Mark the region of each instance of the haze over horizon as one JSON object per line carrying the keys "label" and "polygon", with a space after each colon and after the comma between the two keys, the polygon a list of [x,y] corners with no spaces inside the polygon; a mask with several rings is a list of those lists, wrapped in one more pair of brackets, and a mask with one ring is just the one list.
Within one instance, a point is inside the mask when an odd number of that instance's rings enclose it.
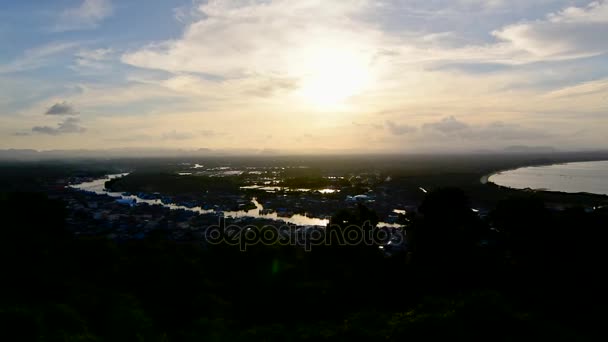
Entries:
{"label": "haze over horizon", "polygon": [[511,146],[550,147],[563,151],[608,149],[608,38],[608,1],[554,0],[531,1],[482,0],[428,1],[364,0],[342,1],[300,0],[184,0],[162,1],[71,0],[3,2],[0,13],[0,149],[58,150],[144,148],[280,151],[311,153],[329,150],[398,153],[503,150]]}

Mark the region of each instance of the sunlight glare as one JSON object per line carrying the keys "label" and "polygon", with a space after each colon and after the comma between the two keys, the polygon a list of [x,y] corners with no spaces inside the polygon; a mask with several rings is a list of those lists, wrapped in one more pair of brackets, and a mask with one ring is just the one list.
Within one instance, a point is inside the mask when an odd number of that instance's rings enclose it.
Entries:
{"label": "sunlight glare", "polygon": [[331,49],[323,49],[313,54],[305,60],[307,66],[306,70],[306,74],[303,78],[299,92],[299,94],[306,102],[320,110],[327,110],[332,109],[343,104],[350,98],[361,93],[369,83],[371,79],[368,60],[365,56],[354,51]]}

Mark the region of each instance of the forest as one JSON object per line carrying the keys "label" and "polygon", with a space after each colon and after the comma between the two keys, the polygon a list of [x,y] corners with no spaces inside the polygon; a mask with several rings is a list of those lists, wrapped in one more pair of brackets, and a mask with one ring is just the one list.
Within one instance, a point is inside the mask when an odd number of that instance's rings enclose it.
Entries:
{"label": "forest", "polygon": [[[517,341],[526,340],[595,340],[605,321],[604,293],[605,247],[608,213],[604,208],[590,212],[578,207],[560,211],[548,209],[539,197],[527,193],[500,201],[485,220],[471,212],[468,194],[457,188],[438,188],[423,199],[408,231],[408,252],[387,257],[378,252],[377,246],[347,246],[332,244],[306,252],[299,247],[255,245],[243,253],[235,246],[217,245],[203,247],[198,243],[178,243],[166,240],[161,230],[141,241],[117,243],[103,238],[76,238],[64,231],[64,204],[39,192],[4,192],[1,198],[2,236],[0,249],[3,274],[0,308],[1,340],[40,341],[151,341],[254,340],[267,341],[350,340],[356,337],[378,340],[433,340],[437,339]],[[337,212],[332,219],[332,229],[378,221],[373,211],[362,206]]]}

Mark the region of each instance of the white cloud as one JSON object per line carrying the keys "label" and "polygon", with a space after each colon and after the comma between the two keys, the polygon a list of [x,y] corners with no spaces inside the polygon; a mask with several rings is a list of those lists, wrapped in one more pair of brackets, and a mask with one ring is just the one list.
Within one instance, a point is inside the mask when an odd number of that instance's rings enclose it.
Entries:
{"label": "white cloud", "polygon": [[73,42],[52,42],[44,45],[26,50],[21,56],[10,62],[8,64],[0,65],[0,74],[5,73],[21,72],[22,71],[34,69],[41,67],[47,64],[49,60],[58,55],[74,48],[80,44]]}
{"label": "white cloud", "polygon": [[[608,6],[606,2],[597,2],[585,7],[570,7],[537,21],[519,23],[499,28],[492,33],[498,41],[481,45],[472,44],[455,46],[460,38],[451,31],[423,32],[404,28],[399,33],[382,31],[375,23],[363,19],[365,12],[371,10],[376,3],[369,1],[330,2],[315,0],[300,1],[296,3],[284,0],[268,1],[244,1],[212,0],[198,7],[201,18],[188,25],[182,37],[178,39],[156,43],[122,55],[122,61],[136,67],[168,71],[174,73],[204,73],[226,78],[290,78],[299,81],[314,73],[333,56],[351,65],[348,70],[367,68],[374,77],[388,74],[390,78],[404,66],[444,65],[454,63],[491,63],[517,65],[544,60],[559,60],[590,56],[608,51],[608,42],[602,35],[608,28],[608,23],[602,20]],[[495,8],[507,6],[504,1],[463,0],[461,5]],[[337,70],[340,63],[334,63],[331,69]]]}
{"label": "white cloud", "polygon": [[[173,39],[138,47],[134,41],[129,52],[104,40],[104,49],[75,49],[72,69],[79,74],[109,72],[105,77],[68,80],[60,90],[27,102],[37,104],[10,113],[30,121],[17,127],[22,131],[37,125],[45,132],[58,132],[57,117],[31,118],[45,112],[52,103],[75,103],[87,116],[87,145],[122,137],[149,137],[142,145],[162,140],[163,144],[186,147],[197,144],[213,147],[243,147],[268,143],[267,135],[272,135],[272,143],[287,148],[325,148],[329,139],[336,148],[394,149],[397,143],[410,147],[438,144],[455,149],[487,142],[489,148],[508,144],[552,144],[571,130],[590,129],[581,142],[600,142],[608,122],[600,118],[608,109],[605,67],[594,67],[598,60],[576,59],[606,52],[608,47],[602,36],[606,29],[606,1],[580,5],[585,0],[456,0],[366,1],[282,0],[213,0],[175,9],[174,14],[185,31]],[[72,47],[48,46],[0,68],[4,70],[23,70],[40,66]],[[111,11],[99,16],[84,10],[74,17],[89,17],[73,27],[90,28],[100,23]],[[32,134],[32,139],[61,140],[47,135]],[[113,70],[119,57],[121,62],[138,68],[123,67]],[[208,127],[210,134],[199,134],[193,127]],[[60,139],[75,139],[80,136],[71,134]],[[400,21],[390,29],[385,23]],[[0,103],[11,99],[0,94]],[[228,128],[229,134],[213,134]],[[330,107],[332,101],[344,104]]]}
{"label": "white cloud", "polygon": [[595,1],[584,7],[576,7],[574,6],[568,7],[556,13],[552,13],[547,16],[549,21],[557,23],[604,23],[608,22],[608,3],[604,0]]}
{"label": "white cloud", "polygon": [[553,60],[568,59],[592,56],[608,52],[608,41],[604,32],[608,32],[608,1],[598,1],[584,7],[569,7],[558,12],[549,14],[545,19],[510,25],[493,32],[494,36],[501,40],[510,44],[515,48],[530,55],[529,60]]}
{"label": "white cloud", "polygon": [[547,94],[547,97],[554,98],[568,98],[585,96],[592,95],[599,95],[604,97],[604,100],[608,100],[608,79],[601,79],[592,81],[580,83],[572,86],[568,86],[551,92]]}
{"label": "white cloud", "polygon": [[110,0],[83,0],[83,2],[77,7],[64,10],[60,15],[54,27],[54,31],[67,31],[89,29],[96,28],[100,23],[103,20],[113,13],[113,7]]}
{"label": "white cloud", "polygon": [[330,2],[315,0],[307,0],[295,2],[283,0],[268,2],[214,0],[202,5],[198,9],[204,18],[188,26],[181,39],[159,43],[124,55],[123,62],[139,67],[177,72],[192,72],[212,74],[227,77],[243,77],[253,74],[292,76],[300,76],[310,71],[305,59],[315,58],[332,49],[348,49],[368,58],[375,53],[373,42],[377,35],[372,28],[364,26],[349,17],[361,11],[366,7],[366,1]]}
{"label": "white cloud", "polygon": [[[372,113],[390,109],[398,113],[418,113],[410,117],[393,115],[383,119],[386,137],[421,139],[428,135],[459,136],[468,133],[467,140],[513,140],[517,137],[534,140],[544,136],[528,124],[536,119],[532,113],[568,110],[573,104],[540,103],[532,100],[544,94],[533,86],[546,78],[552,67],[527,71],[519,66],[542,60],[557,60],[589,55],[589,51],[573,49],[574,53],[565,54],[559,46],[566,35],[543,38],[542,42],[534,42],[542,25],[560,26],[553,22],[557,15],[549,15],[538,21],[529,21],[497,29],[495,33],[496,40],[483,44],[464,43],[458,32],[446,31],[440,26],[438,32],[404,28],[398,32],[385,30],[365,16],[379,3],[374,1],[334,2],[307,0],[295,3],[283,0],[269,1],[236,1],[216,0],[196,7],[182,36],[173,40],[158,42],[124,54],[121,61],[136,67],[170,72],[174,76],[145,80],[147,84],[163,87],[204,108],[203,112],[223,113],[223,117],[244,121],[260,112],[280,130],[299,131],[296,127],[311,127],[321,130],[344,121],[379,122]],[[294,100],[293,94],[305,87],[310,73],[331,74],[342,70],[341,62],[351,65],[348,71],[366,69],[374,76],[365,80],[366,88],[347,99],[352,106],[330,111],[326,114],[314,116],[316,109]],[[465,8],[484,11],[507,11],[513,2],[464,0],[455,7],[461,14]],[[441,66],[464,63],[474,67],[480,64],[507,64],[511,69],[483,74],[437,68]],[[336,83],[323,79],[311,88],[330,94],[348,82]],[[439,122],[428,122],[428,116],[448,111],[466,122],[450,116]],[[527,1],[517,1],[515,5],[520,8],[534,6]],[[597,12],[601,5],[582,7],[588,12]],[[491,124],[475,125],[467,122],[482,122],[489,119]],[[278,140],[280,135],[274,129],[267,128]],[[522,34],[517,32],[516,25],[526,28]],[[554,13],[574,13],[572,9]],[[520,120],[521,124],[512,124],[510,120]],[[415,125],[426,129],[416,132]],[[260,106],[260,98],[269,100]],[[340,62],[328,63],[331,58]],[[289,119],[274,120],[281,116]]]}
{"label": "white cloud", "polygon": [[114,50],[110,48],[101,48],[99,49],[83,49],[75,54],[75,58],[74,65],[70,66],[74,70],[81,73],[87,73],[104,71],[109,66],[108,62],[114,58]]}
{"label": "white cloud", "polygon": [[76,57],[82,60],[93,61],[100,61],[107,60],[112,52],[113,52],[113,50],[109,48],[105,49],[85,50],[83,50],[79,51],[76,55]]}

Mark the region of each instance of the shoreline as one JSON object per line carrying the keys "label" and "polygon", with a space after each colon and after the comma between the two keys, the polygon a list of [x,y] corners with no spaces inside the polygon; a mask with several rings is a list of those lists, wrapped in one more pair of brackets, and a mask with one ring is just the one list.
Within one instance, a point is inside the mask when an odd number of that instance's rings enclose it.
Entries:
{"label": "shoreline", "polygon": [[548,167],[552,166],[567,165],[600,162],[608,162],[608,159],[596,159],[592,160],[578,161],[567,162],[541,163],[533,165],[515,167],[493,172],[485,175],[480,178],[480,182],[485,185],[491,184],[501,188],[519,191],[532,191],[544,193],[554,193],[561,194],[582,195],[608,197],[608,193],[592,193],[584,191],[576,192],[557,190],[553,190],[546,188],[532,188],[528,187],[524,188],[517,188],[499,184],[491,180],[492,177],[510,172],[524,169]]}

